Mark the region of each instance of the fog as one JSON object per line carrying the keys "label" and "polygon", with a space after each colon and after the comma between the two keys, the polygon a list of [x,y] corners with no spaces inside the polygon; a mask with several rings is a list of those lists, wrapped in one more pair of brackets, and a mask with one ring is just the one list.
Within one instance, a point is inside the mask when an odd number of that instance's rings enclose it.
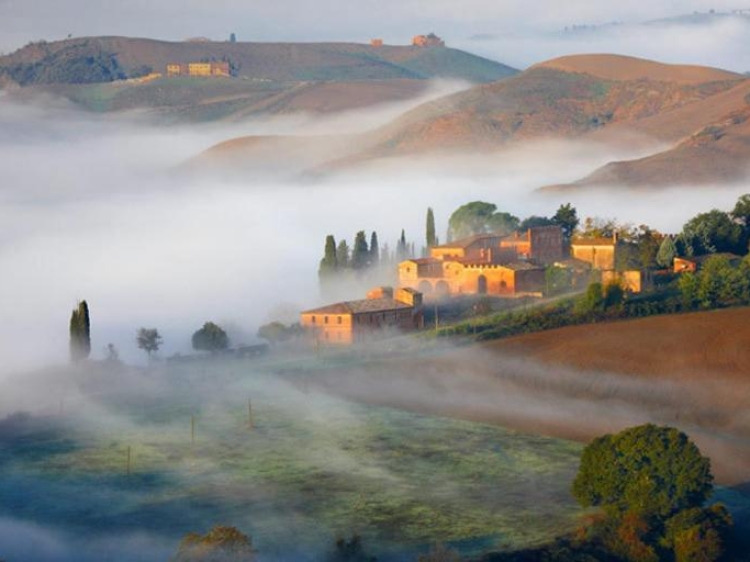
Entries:
{"label": "fog", "polygon": [[[533,191],[540,186],[574,180],[610,160],[643,155],[591,144],[550,142],[530,144],[499,155],[459,155],[432,160],[375,162],[355,171],[347,170],[312,181],[280,180],[272,175],[220,180],[208,174],[193,177],[172,173],[185,161],[221,140],[249,134],[352,132],[385,123],[406,106],[400,105],[327,118],[297,117],[229,125],[163,127],[151,124],[145,114],[104,117],[83,114],[59,102],[19,106],[0,96],[0,269],[3,273],[0,334],[1,374],[66,360],[69,314],[80,298],[88,301],[91,310],[93,357],[100,357],[107,344],[113,343],[127,361],[145,361],[145,355],[136,349],[134,337],[138,327],[157,327],[164,338],[163,356],[189,351],[189,336],[208,319],[229,326],[234,344],[251,343],[258,326],[272,319],[277,310],[302,310],[324,303],[318,290],[317,269],[327,233],[351,242],[357,230],[377,231],[381,244],[394,248],[402,227],[418,249],[422,245],[425,210],[432,205],[442,239],[451,211],[470,200],[487,200],[518,216],[551,215],[561,203],[573,202],[580,216],[600,216],[674,232],[693,214],[715,207],[730,208],[745,186],[632,194],[620,191],[538,195]],[[459,86],[442,84],[431,90],[433,95]],[[360,293],[340,296],[355,299]]]}

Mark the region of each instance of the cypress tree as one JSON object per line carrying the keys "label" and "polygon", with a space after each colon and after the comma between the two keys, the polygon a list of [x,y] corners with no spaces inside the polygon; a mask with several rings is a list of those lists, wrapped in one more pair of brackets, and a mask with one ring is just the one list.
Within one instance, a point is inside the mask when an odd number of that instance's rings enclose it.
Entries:
{"label": "cypress tree", "polygon": [[369,262],[369,251],[367,243],[366,236],[364,231],[359,231],[356,235],[352,251],[351,262],[351,267],[354,269],[362,269],[366,268]]}
{"label": "cypress tree", "polygon": [[404,229],[402,229],[400,238],[397,244],[396,255],[399,262],[406,259],[408,250],[405,235]]}
{"label": "cypress tree", "polygon": [[340,269],[347,269],[350,265],[350,252],[349,247],[346,241],[342,239],[339,243],[336,250],[336,257],[339,270]]}
{"label": "cypress tree", "polygon": [[329,235],[326,237],[324,258],[320,261],[319,272],[319,277],[321,278],[331,277],[336,271],[338,267],[336,247],[335,239],[333,235]]}
{"label": "cypress tree", "polygon": [[436,237],[435,228],[434,214],[431,207],[427,209],[426,226],[426,241],[427,249],[431,248],[437,245],[437,241]]}
{"label": "cypress tree", "polygon": [[665,268],[671,267],[673,260],[677,254],[677,250],[674,242],[671,236],[665,236],[664,240],[663,240],[657,253],[656,260],[657,264]]}
{"label": "cypress tree", "polygon": [[370,246],[369,250],[370,254],[370,266],[375,267],[378,265],[380,257],[380,252],[377,234],[374,230],[371,235]]}
{"label": "cypress tree", "polygon": [[72,312],[69,325],[70,341],[70,356],[72,361],[79,361],[87,358],[90,354],[91,349],[90,332],[90,317],[87,302],[83,299]]}

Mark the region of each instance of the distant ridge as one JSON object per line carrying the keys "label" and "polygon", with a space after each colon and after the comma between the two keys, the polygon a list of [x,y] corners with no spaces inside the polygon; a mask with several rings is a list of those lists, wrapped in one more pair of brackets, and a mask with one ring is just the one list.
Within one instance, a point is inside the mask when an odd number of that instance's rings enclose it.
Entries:
{"label": "distant ridge", "polygon": [[22,86],[38,84],[107,82],[111,80],[143,75],[148,70],[164,72],[168,63],[185,63],[206,60],[230,61],[238,76],[261,80],[284,81],[318,81],[452,78],[478,82],[490,82],[515,74],[516,70],[500,63],[451,48],[378,45],[352,43],[292,43],[172,42],[149,39],[121,37],[86,37],[53,42],[32,43],[0,59],[0,70]]}

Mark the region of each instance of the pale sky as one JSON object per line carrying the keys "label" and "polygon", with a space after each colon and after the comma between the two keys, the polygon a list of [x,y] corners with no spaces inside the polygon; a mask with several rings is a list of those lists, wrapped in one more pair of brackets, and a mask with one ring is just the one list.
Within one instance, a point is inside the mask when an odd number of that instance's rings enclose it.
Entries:
{"label": "pale sky", "polygon": [[126,35],[178,40],[195,36],[223,39],[234,31],[240,40],[257,41],[309,41],[336,40],[365,41],[374,36],[382,37],[391,42],[406,42],[414,34],[433,31],[455,43],[477,33],[520,33],[549,32],[569,25],[618,21],[632,22],[709,10],[725,11],[739,7],[736,0],[642,0],[614,3],[597,0],[429,0],[325,0],[318,2],[304,0],[0,0],[0,51],[9,52],[35,39],[55,40],[71,35]]}

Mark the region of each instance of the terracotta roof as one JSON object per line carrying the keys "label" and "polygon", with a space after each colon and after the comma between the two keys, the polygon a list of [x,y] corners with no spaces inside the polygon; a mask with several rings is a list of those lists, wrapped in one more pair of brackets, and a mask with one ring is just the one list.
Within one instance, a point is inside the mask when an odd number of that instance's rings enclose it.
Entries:
{"label": "terracotta roof", "polygon": [[610,237],[598,237],[594,238],[579,238],[571,240],[571,246],[615,246],[616,244],[615,240]]}
{"label": "terracotta roof", "polygon": [[418,258],[403,260],[405,261],[401,263],[408,262],[414,263],[420,265],[438,263],[442,263],[442,261],[436,258],[430,257],[425,258]]}
{"label": "terracotta roof", "polygon": [[301,314],[341,314],[339,315],[378,312],[383,312],[395,310],[409,309],[413,308],[412,305],[386,297],[387,298],[367,299],[337,303],[310,310],[304,311]]}
{"label": "terracotta roof", "polygon": [[482,239],[497,238],[499,239],[503,237],[498,233],[483,233],[464,238],[445,244],[433,247],[433,249],[444,249],[465,248]]}

